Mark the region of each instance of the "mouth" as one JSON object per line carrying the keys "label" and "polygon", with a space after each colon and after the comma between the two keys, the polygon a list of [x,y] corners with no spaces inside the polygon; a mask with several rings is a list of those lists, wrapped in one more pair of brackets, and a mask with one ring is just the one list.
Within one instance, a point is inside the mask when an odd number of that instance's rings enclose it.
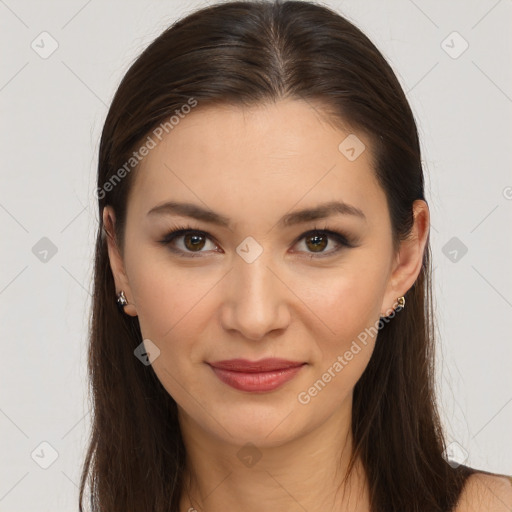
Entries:
{"label": "mouth", "polygon": [[256,361],[251,361],[243,359],[236,359],[219,361],[208,363],[217,377],[226,384],[234,388],[242,391],[257,392],[267,392],[277,389],[297,375],[300,371],[307,363],[282,359],[273,358]]}

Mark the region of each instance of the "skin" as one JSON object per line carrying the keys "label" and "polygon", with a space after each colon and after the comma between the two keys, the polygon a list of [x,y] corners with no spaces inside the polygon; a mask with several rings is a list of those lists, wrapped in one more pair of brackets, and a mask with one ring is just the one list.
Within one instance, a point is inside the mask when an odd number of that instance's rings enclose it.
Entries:
{"label": "skin", "polygon": [[[429,229],[429,210],[425,201],[415,201],[413,234],[394,255],[391,243],[391,227],[386,198],[371,169],[370,141],[361,133],[354,132],[367,148],[352,162],[337,148],[349,133],[329,125],[310,104],[293,99],[253,108],[223,107],[198,108],[188,115],[142,160],[128,204],[125,244],[123,258],[112,237],[108,237],[108,250],[117,291],[124,290],[129,304],[124,313],[138,315],[144,340],[149,338],[161,351],[152,364],[156,375],[178,404],[180,425],[187,451],[191,503],[187,492],[182,497],[180,509],[214,512],[228,510],[369,511],[367,482],[358,464],[346,495],[337,491],[345,471],[352,444],[350,428],[353,389],[371,357],[376,339],[370,335],[355,356],[307,404],[299,403],[298,394],[308,390],[365,330],[378,325],[379,317],[389,315],[397,299],[409,290],[419,274]],[[255,360],[267,357],[279,357],[308,363],[294,378],[273,392],[253,393],[236,390],[221,382],[205,362],[238,357]],[[276,223],[286,213],[340,199],[363,210],[366,220],[346,214],[283,228]],[[176,216],[147,216],[150,209],[172,199],[204,206],[233,220],[230,228]],[[209,233],[198,257],[180,257],[159,242],[176,223]],[[357,246],[333,252],[339,242],[330,237],[319,258],[310,237],[298,238],[314,228],[340,231],[357,238]],[[251,264],[238,255],[235,249],[250,235],[264,251]],[[109,206],[102,212],[106,230],[112,235],[116,216]],[[262,457],[249,467],[237,454],[248,443],[243,452]],[[183,235],[173,245],[188,254]]]}

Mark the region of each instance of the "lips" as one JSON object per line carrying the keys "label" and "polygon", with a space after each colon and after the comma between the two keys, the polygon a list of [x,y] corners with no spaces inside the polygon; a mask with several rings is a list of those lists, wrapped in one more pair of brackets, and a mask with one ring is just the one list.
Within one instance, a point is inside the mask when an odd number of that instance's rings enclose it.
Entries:
{"label": "lips", "polygon": [[208,363],[217,377],[224,383],[238,390],[252,392],[267,392],[276,389],[294,377],[307,363],[274,358],[256,361],[252,361],[241,359],[236,359],[219,361]]}
{"label": "lips", "polygon": [[209,363],[213,367],[226,370],[249,373],[255,373],[273,371],[287,369],[302,366],[305,362],[300,362],[277,358],[268,358],[257,361],[253,361],[242,359],[235,359],[218,361]]}

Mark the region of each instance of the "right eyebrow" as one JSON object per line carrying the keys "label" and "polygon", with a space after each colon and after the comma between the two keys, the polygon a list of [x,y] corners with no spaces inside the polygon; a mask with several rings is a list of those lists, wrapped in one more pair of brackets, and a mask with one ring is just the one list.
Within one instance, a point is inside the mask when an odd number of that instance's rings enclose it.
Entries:
{"label": "right eyebrow", "polygon": [[[366,221],[366,217],[362,210],[352,205],[339,201],[333,201],[311,208],[307,208],[286,214],[279,220],[278,225],[281,227],[286,227],[315,220],[324,219],[336,214],[341,215],[349,215],[354,216]],[[220,214],[191,203],[187,203],[171,201],[168,201],[160,205],[156,206],[149,211],[146,215],[163,214],[171,214],[184,216],[225,227],[230,227],[230,219]]]}

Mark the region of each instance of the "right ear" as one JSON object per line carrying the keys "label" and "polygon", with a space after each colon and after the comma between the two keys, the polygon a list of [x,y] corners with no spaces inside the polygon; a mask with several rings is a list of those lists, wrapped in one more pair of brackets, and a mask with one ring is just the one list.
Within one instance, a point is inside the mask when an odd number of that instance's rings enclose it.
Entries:
{"label": "right ear", "polygon": [[[115,213],[112,207],[107,205],[103,210],[103,224],[105,229],[110,266],[112,271],[115,283],[116,294],[123,290],[128,303],[123,309],[125,313],[131,316],[137,316],[136,308],[133,302],[133,297],[127,276],[125,270],[123,260],[116,242],[114,234],[115,220]],[[115,296],[113,300],[118,299]]]}

